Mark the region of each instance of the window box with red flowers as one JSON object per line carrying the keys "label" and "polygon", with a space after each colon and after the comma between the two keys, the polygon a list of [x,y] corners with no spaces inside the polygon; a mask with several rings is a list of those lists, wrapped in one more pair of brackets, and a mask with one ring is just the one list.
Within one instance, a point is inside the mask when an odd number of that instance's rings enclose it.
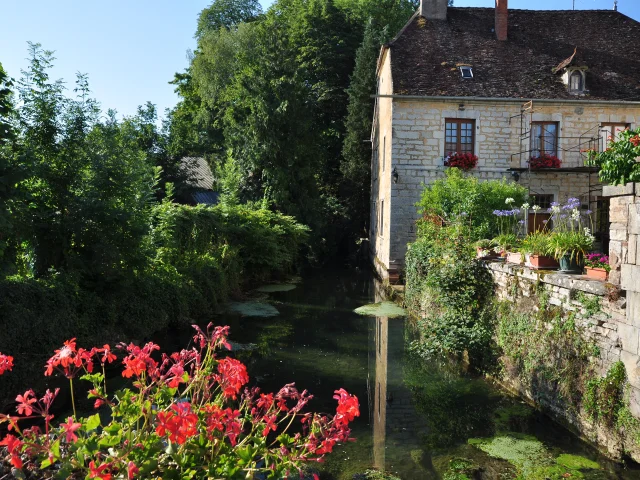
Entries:
{"label": "window box with red flowers", "polygon": [[476,167],[478,161],[478,157],[472,153],[450,153],[446,158],[444,162],[444,166],[449,167],[453,167],[458,168],[465,171],[470,170]]}
{"label": "window box with red flowers", "polygon": [[554,155],[544,154],[539,155],[541,156],[535,156],[530,158],[529,163],[531,170],[546,168],[560,168],[561,164],[561,160]]}

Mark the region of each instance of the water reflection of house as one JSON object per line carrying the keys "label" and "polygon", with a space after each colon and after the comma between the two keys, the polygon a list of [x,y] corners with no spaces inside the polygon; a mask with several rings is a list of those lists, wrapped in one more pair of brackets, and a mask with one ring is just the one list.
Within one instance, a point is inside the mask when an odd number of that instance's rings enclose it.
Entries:
{"label": "water reflection of house", "polygon": [[177,195],[177,200],[181,203],[189,205],[196,205],[200,204],[211,205],[217,204],[219,200],[219,196],[218,192],[214,191],[214,177],[211,169],[205,158],[201,157],[186,157],[181,160],[181,169],[186,177],[185,185]]}
{"label": "water reflection of house", "polygon": [[405,349],[405,320],[400,318],[376,317],[370,332],[369,369],[371,423],[373,427],[373,459],[375,468],[400,474],[401,478],[427,478],[420,438],[426,433],[426,426],[414,409],[411,391],[403,383],[403,360]]}

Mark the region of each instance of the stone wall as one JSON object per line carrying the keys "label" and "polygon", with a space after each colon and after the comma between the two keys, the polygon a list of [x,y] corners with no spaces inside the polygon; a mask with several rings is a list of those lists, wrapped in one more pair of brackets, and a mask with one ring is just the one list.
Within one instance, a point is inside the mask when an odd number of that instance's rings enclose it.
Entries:
{"label": "stone wall", "polygon": [[[498,298],[512,302],[521,310],[526,305],[533,310],[537,307],[534,301],[527,303],[525,299],[539,296],[541,286],[548,294],[550,303],[568,312],[575,312],[575,322],[587,338],[594,341],[600,353],[599,358],[591,358],[603,377],[614,363],[620,361],[624,362],[629,379],[629,408],[633,416],[640,417],[640,378],[638,374],[638,331],[633,322],[627,315],[627,301],[622,292],[612,291],[610,284],[588,279],[584,276],[534,271],[522,266],[498,262],[487,262],[496,284],[496,294]],[[585,412],[567,409],[556,398],[541,396],[540,391],[532,391],[528,382],[513,373],[507,373],[504,379],[507,387],[535,402],[557,419],[571,427],[588,440],[617,457],[629,453],[636,461],[640,459],[640,448],[633,438],[628,438],[615,429],[608,429],[600,424],[594,424]],[[587,313],[583,300],[598,297],[601,309],[595,314]]]}
{"label": "stone wall", "polygon": [[[612,268],[609,279],[611,283],[620,287],[627,297],[625,321],[621,323],[620,334],[622,345],[621,359],[625,364],[630,383],[634,388],[632,397],[640,404],[640,250],[640,241],[638,241],[640,234],[640,183],[630,183],[623,186],[605,186],[603,193],[610,201],[610,237],[609,250],[610,264]],[[636,408],[636,414],[640,414],[640,408]]]}

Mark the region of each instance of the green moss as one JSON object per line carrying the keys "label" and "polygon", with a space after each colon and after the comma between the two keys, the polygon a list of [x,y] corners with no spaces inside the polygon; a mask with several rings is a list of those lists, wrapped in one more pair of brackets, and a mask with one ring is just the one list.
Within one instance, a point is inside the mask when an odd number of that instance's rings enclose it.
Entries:
{"label": "green moss", "polygon": [[475,477],[476,472],[478,472],[479,468],[473,461],[469,459],[456,457],[450,460],[449,465],[449,470],[442,476],[443,480],[469,480]]}
{"label": "green moss", "polygon": [[568,454],[561,454],[555,461],[560,465],[566,467],[570,469],[578,470],[587,469],[599,469],[601,468],[599,464],[595,462],[584,457]]}
{"label": "green moss", "polygon": [[577,479],[585,478],[579,471],[569,469],[561,465],[544,465],[546,466],[534,467],[523,477],[526,480],[565,480],[566,478]]}
{"label": "green moss", "polygon": [[406,311],[392,302],[386,301],[380,303],[365,305],[354,310],[355,313],[365,316],[386,317],[393,318],[406,316]]}
{"label": "green moss", "polygon": [[512,433],[509,435],[505,435],[484,439],[470,439],[469,443],[488,454],[489,456],[507,461],[514,465],[523,475],[527,480],[532,472],[547,465],[551,464],[551,459],[547,451],[541,442],[534,437]]}

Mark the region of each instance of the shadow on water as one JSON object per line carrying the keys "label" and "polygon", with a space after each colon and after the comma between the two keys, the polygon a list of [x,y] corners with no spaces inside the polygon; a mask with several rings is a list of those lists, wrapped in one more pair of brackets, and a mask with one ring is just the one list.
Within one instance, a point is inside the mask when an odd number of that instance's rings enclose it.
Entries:
{"label": "shadow on water", "polygon": [[[295,382],[299,389],[308,389],[314,396],[309,409],[331,413],[335,411],[334,389],[342,387],[359,397],[362,415],[353,423],[353,435],[358,441],[337,447],[320,467],[322,480],[351,480],[354,475],[373,467],[393,473],[404,480],[442,480],[529,478],[543,480],[547,478],[640,479],[640,471],[623,468],[607,459],[570,433],[526,405],[505,395],[484,380],[468,375],[457,366],[444,362],[430,362],[410,356],[406,350],[414,335],[406,318],[368,317],[352,313],[355,308],[382,300],[370,272],[321,270],[306,276],[292,289],[276,289],[268,294],[268,300],[281,314],[270,318],[247,317],[227,313],[216,318],[215,323],[231,325],[231,340],[236,343],[235,355],[247,363],[252,383],[267,391],[276,391],[286,383]],[[577,458],[569,454],[597,462],[601,468],[596,470],[568,470],[556,462]],[[188,341],[191,334],[173,332],[159,341],[163,348],[182,348]],[[517,449],[523,445],[537,456],[535,466]],[[469,439],[483,439],[484,444],[470,445]]]}

